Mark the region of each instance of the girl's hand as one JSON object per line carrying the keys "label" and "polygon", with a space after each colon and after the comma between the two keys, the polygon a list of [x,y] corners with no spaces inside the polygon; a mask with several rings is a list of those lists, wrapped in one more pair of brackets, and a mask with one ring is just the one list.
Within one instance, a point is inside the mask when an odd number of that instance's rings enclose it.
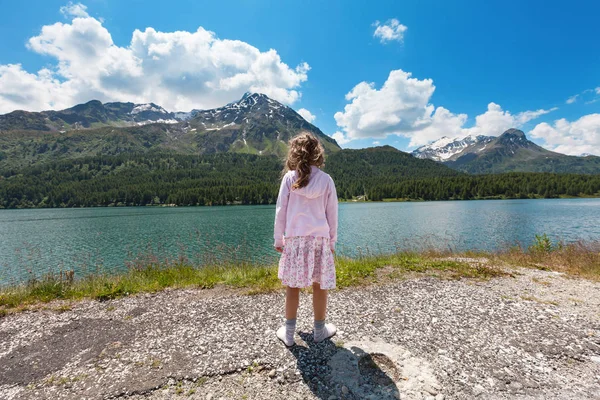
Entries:
{"label": "girl's hand", "polygon": [[335,249],[331,249],[331,251],[334,255],[335,253]]}
{"label": "girl's hand", "polygon": [[283,247],[275,247],[275,250],[280,253],[282,253],[283,249]]}

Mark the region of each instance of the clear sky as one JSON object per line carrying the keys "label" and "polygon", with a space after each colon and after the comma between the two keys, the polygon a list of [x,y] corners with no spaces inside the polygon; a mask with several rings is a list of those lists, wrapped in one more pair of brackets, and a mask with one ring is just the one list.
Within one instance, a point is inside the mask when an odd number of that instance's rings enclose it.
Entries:
{"label": "clear sky", "polygon": [[104,101],[154,102],[171,111],[188,111],[193,108],[212,108],[237,99],[246,91],[260,91],[295,108],[327,134],[334,136],[345,148],[389,144],[406,151],[444,136],[457,137],[473,134],[498,135],[511,126],[521,128],[534,141],[550,149],[570,154],[600,153],[600,1],[507,0],[331,1],[220,1],[88,0],[78,4],[52,0],[0,1],[0,114],[16,109],[37,110],[66,108],[95,98]]}

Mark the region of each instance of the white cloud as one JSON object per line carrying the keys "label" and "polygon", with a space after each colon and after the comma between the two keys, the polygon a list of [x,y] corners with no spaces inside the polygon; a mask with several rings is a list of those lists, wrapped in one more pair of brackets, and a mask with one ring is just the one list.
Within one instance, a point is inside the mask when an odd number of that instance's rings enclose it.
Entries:
{"label": "white cloud", "polygon": [[380,141],[373,141],[373,145],[380,145]]}
{"label": "white cloud", "polygon": [[566,102],[568,104],[572,104],[581,99],[586,104],[591,104],[596,102],[600,99],[596,96],[600,94],[600,87],[596,87],[595,89],[587,89],[582,91],[582,92],[572,96],[567,99]]}
{"label": "white cloud", "polygon": [[36,111],[45,109],[66,107],[93,99],[108,101],[154,102],[172,111],[217,107],[239,98],[247,91],[264,93],[286,104],[293,104],[302,94],[297,90],[306,79],[310,66],[304,62],[293,68],[284,63],[275,50],[262,51],[247,43],[237,40],[219,39],[216,34],[201,27],[196,31],[159,32],[152,28],[134,31],[129,45],[125,47],[115,45],[109,32],[98,19],[89,16],[82,4],[70,4],[61,9],[63,14],[75,17],[68,23],[57,23],[43,27],[39,35],[29,39],[28,48],[37,53],[53,57],[57,61],[53,68],[34,73],[25,70],[18,64],[0,65],[0,113],[21,109]]}
{"label": "white cloud", "polygon": [[[9,64],[7,65],[0,65],[0,113],[10,111],[17,108],[25,108],[35,110],[48,109],[55,108],[59,109],[68,107],[72,105],[70,99],[74,96],[68,84],[62,83],[53,77],[52,72],[47,69],[43,69],[34,74],[29,73],[24,70],[20,64]],[[56,96],[57,92],[65,96]],[[22,105],[27,105],[27,107],[22,107]]]}
{"label": "white cloud", "polygon": [[316,120],[316,116],[314,115],[308,110],[304,108],[302,108],[297,111],[307,122],[312,123]]}
{"label": "white cloud", "polygon": [[382,24],[380,21],[377,21],[372,25],[376,27],[373,36],[380,39],[381,43],[385,43],[391,41],[395,41],[402,42],[404,37],[404,32],[408,29],[405,25],[401,24],[398,20],[394,18],[389,20]]}
{"label": "white cloud", "polygon": [[364,138],[383,138],[392,134],[400,135],[410,138],[410,147],[426,144],[443,136],[454,137],[463,137],[470,134],[498,135],[510,128],[519,128],[529,121],[554,110],[546,110],[526,111],[514,115],[502,109],[498,104],[490,103],[486,112],[476,117],[474,126],[470,128],[463,127],[468,119],[467,114],[455,114],[443,107],[436,107],[430,103],[435,87],[431,79],[420,80],[401,70],[391,71],[388,78],[381,88],[377,89],[373,83],[362,82],[357,85],[346,95],[346,99],[351,102],[346,105],[343,112],[337,112],[334,116],[337,124],[343,132],[344,140],[349,141]]}
{"label": "white cloud", "polygon": [[343,145],[351,141],[351,140],[348,139],[344,133],[340,131],[336,131],[335,133],[331,135],[333,139],[337,140],[336,141],[339,145]]}
{"label": "white cloud", "polygon": [[392,71],[381,89],[376,89],[374,83],[361,82],[352,89],[346,96],[350,103],[346,105],[343,112],[338,112],[334,115],[337,125],[341,127],[349,140],[364,138],[383,138],[390,134],[399,134],[413,132],[425,127],[428,123],[427,121],[433,110],[432,106],[428,105],[429,100],[435,88],[431,79],[420,80],[411,78],[411,74],[400,70]]}
{"label": "white cloud", "polygon": [[529,135],[534,138],[542,139],[551,150],[561,153],[573,155],[579,155],[586,153],[600,155],[600,114],[595,113],[584,116],[575,121],[570,122],[563,118],[555,121],[553,125],[544,122],[537,125],[529,132]]}
{"label": "white cloud", "polygon": [[570,97],[566,100],[566,104],[571,104],[576,102],[578,97],[580,96],[578,94]]}
{"label": "white cloud", "polygon": [[67,5],[60,8],[60,12],[66,17],[72,16],[75,17],[86,18],[90,16],[86,11],[88,7],[80,3],[74,4],[70,1]]}
{"label": "white cloud", "polygon": [[454,114],[445,108],[443,107],[438,107],[429,120],[429,124],[421,129],[404,135],[410,137],[409,147],[415,147],[424,145],[436,140],[444,136],[451,137],[458,137],[465,136],[469,133],[464,132],[463,127],[467,120],[468,116],[465,114]]}
{"label": "white cloud", "polygon": [[471,128],[463,129],[463,133],[474,135],[482,135],[497,136],[501,134],[509,128],[520,128],[526,123],[543,115],[556,110],[557,108],[546,110],[542,109],[534,111],[526,111],[513,115],[508,111],[502,110],[501,106],[493,102],[488,104],[488,108],[486,112],[475,117],[475,126]]}

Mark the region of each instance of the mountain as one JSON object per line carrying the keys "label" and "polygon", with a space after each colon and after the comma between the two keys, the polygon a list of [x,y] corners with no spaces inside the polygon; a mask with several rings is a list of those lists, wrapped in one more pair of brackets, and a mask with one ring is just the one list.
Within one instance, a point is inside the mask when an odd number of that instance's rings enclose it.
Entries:
{"label": "mountain", "polygon": [[216,151],[229,151],[241,153],[286,155],[287,150],[287,141],[301,130],[308,131],[316,135],[321,141],[326,151],[333,152],[341,150],[336,141],[322,132],[315,126],[308,122],[292,109],[262,94],[255,94],[246,93],[239,101],[228,104],[220,108],[209,110],[196,110],[195,115],[187,121],[187,125],[191,131],[196,132],[196,138],[198,146]]}
{"label": "mountain", "polygon": [[547,150],[527,139],[526,135],[522,131],[515,129],[509,129],[498,137],[480,136],[452,140],[448,139],[439,141],[415,150],[412,154],[416,157],[433,159],[459,171],[476,174],[512,172],[542,172],[600,174],[600,157],[593,156],[581,157],[565,155]]}
{"label": "mountain", "polygon": [[284,156],[287,151],[287,141],[301,130],[309,131],[318,136],[329,154],[341,150],[337,143],[303,118],[292,109],[262,94],[252,94],[246,93],[240,100],[212,110],[194,110],[188,113],[172,113],[155,104],[104,103],[93,101],[60,111],[29,112],[17,111],[0,116],[0,168],[16,169],[36,163],[96,155],[116,155],[124,153],[141,153],[164,150],[181,154],[209,154],[227,152]]}
{"label": "mountain", "polygon": [[141,104],[113,102],[104,104],[97,100],[93,100],[84,104],[80,104],[68,109],[57,111],[30,112],[19,110],[0,116],[0,132],[12,130],[64,131],[68,130],[106,126],[114,126],[119,127],[140,125],[159,122],[168,123],[178,123],[174,114],[153,103]]}
{"label": "mountain", "polygon": [[465,152],[478,152],[485,149],[487,143],[488,143],[495,139],[494,137],[481,135],[469,135],[462,139],[456,138],[452,139],[445,136],[427,145],[422,146],[413,151],[411,154],[417,158],[428,159],[441,162],[454,160]]}

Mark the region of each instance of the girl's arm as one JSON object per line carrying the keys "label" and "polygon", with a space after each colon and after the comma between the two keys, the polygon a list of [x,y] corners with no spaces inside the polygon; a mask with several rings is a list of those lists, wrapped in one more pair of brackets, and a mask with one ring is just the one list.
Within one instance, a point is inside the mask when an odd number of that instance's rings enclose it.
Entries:
{"label": "girl's arm", "polygon": [[284,243],[283,239],[286,223],[286,217],[289,197],[290,187],[290,183],[287,175],[285,175],[282,180],[276,205],[276,210],[274,228],[274,247],[279,248],[283,247]]}
{"label": "girl's arm", "polygon": [[337,241],[338,219],[338,199],[336,189],[332,179],[330,183],[330,188],[326,203],[326,216],[329,227],[330,233],[330,241],[331,249],[335,251],[335,245]]}

